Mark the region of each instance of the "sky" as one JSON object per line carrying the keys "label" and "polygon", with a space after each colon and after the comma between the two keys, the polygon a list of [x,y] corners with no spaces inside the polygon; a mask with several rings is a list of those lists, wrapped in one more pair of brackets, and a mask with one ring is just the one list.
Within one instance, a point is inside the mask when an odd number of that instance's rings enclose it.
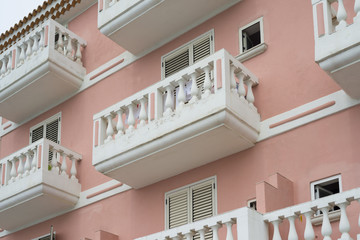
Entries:
{"label": "sky", "polygon": [[11,27],[15,25],[14,24],[19,22],[23,17],[28,15],[28,13],[32,12],[37,6],[42,4],[45,0],[0,0],[0,33],[3,33]]}

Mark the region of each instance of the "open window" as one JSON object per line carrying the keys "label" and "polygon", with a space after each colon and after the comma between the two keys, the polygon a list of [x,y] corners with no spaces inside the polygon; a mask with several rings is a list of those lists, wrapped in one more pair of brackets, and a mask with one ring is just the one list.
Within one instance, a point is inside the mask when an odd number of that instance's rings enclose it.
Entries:
{"label": "open window", "polygon": [[[341,175],[337,175],[330,177],[316,181],[311,183],[311,199],[314,200],[342,192]],[[329,217],[330,221],[334,221],[339,220],[340,216],[339,207],[335,206],[329,211]],[[322,212],[320,211],[316,211],[314,219],[313,217],[312,223],[315,225],[321,224],[322,218]]]}
{"label": "open window", "polygon": [[248,207],[256,211],[257,209],[257,204],[256,199],[250,199],[252,200],[248,200],[247,205]]}
{"label": "open window", "polygon": [[267,47],[264,41],[263,23],[263,19],[262,17],[244,26],[239,29],[239,45],[240,53],[237,57],[238,60],[243,61],[244,61],[253,57],[265,51]]}

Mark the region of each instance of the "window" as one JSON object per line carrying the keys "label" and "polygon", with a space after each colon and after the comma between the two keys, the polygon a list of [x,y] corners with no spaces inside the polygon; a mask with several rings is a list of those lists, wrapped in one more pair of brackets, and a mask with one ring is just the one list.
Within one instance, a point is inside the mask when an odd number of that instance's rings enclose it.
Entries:
{"label": "window", "polygon": [[52,117],[30,128],[30,144],[37,141],[38,140],[44,138],[48,139],[56,143],[60,143],[60,129],[61,113],[58,113]]}
{"label": "window", "polygon": [[265,51],[267,46],[264,42],[263,25],[263,19],[262,17],[250,23],[239,29],[239,45],[240,53],[237,58],[238,60],[243,61],[244,61],[253,57]]}
{"label": "window", "polygon": [[[342,192],[341,175],[338,175],[319,180],[311,183],[311,199],[314,200],[331,195]],[[339,207],[335,206],[333,208],[329,210],[329,218],[331,222],[334,221],[339,220],[340,216]],[[315,225],[320,225],[322,222],[322,213],[320,210],[316,212],[314,218],[310,221]]]}
{"label": "window", "polygon": [[54,232],[53,235],[52,239],[51,238],[51,234],[45,235],[38,238],[33,239],[33,240],[56,240],[56,235]]}
{"label": "window", "polygon": [[248,207],[256,211],[257,209],[256,199],[252,199],[248,201],[247,204]]}
{"label": "window", "polygon": [[212,54],[214,50],[213,37],[213,31],[204,34],[190,42],[182,46],[166,55],[162,57],[162,79],[172,75],[189,66]]}
{"label": "window", "polygon": [[216,212],[216,206],[215,202],[216,197],[215,184],[215,177],[214,177],[172,191],[165,194],[166,222],[166,229],[170,229],[176,227],[203,219],[213,216]]}

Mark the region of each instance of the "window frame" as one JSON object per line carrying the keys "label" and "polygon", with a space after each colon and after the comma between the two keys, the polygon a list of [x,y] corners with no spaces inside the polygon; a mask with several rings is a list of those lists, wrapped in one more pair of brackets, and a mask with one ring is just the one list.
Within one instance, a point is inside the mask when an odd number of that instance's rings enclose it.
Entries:
{"label": "window frame", "polygon": [[42,126],[44,127],[43,138],[47,137],[46,136],[46,125],[58,119],[59,119],[58,130],[58,140],[57,144],[60,144],[61,142],[61,121],[62,115],[60,111],[59,113],[58,113],[43,121],[31,127],[29,131],[29,144],[32,144],[32,131]]}
{"label": "window frame", "polygon": [[319,199],[321,198],[316,198],[315,193],[315,186],[320,184],[335,180],[336,179],[338,179],[339,187],[339,193],[343,192],[342,191],[342,183],[341,174],[337,174],[337,175],[332,176],[315,181],[311,182],[310,184],[311,196],[311,200],[314,200]]}
{"label": "window frame", "polygon": [[[213,176],[208,178],[186,185],[181,187],[170,191],[166,192],[164,196],[165,220],[165,229],[168,230],[169,228],[169,213],[168,204],[166,204],[168,197],[174,194],[186,191],[190,192],[190,189],[194,188],[199,187],[204,184],[210,183],[215,184],[215,189],[213,190],[213,194],[212,198],[213,202],[213,216],[217,215],[217,180],[216,176]],[[192,208],[192,201],[190,201],[190,194],[188,194],[189,207],[188,212],[190,211],[190,215],[189,213],[188,215],[188,223],[186,224],[193,223],[191,219],[192,214],[190,210]]]}
{"label": "window frame", "polygon": [[192,40],[169,52],[162,56],[161,59],[161,79],[164,80],[165,78],[165,61],[170,58],[172,58],[180,54],[188,49],[189,51],[189,58],[190,56],[189,62],[189,66],[193,65],[194,64],[193,59],[193,47],[196,43],[200,42],[205,39],[205,38],[210,37],[210,54],[214,53],[215,46],[214,35],[214,29],[212,29],[207,32],[204,33]]}
{"label": "window frame", "polygon": [[[239,38],[239,55],[235,58],[238,60],[242,62],[254,57],[262,53],[267,49],[267,45],[265,44],[264,31],[263,16],[260,17],[245,25],[239,28],[238,36]],[[256,24],[257,23],[259,23],[260,27],[260,44],[257,45],[247,50],[243,51],[243,45],[242,34],[243,30],[244,30]]]}

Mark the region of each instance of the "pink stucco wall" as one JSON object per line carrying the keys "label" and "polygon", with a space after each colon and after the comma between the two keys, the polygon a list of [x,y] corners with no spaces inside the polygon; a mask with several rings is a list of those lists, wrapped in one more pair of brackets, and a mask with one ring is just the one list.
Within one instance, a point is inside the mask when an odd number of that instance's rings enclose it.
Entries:
{"label": "pink stucco wall", "polygon": [[[238,55],[238,28],[262,16],[264,17],[264,30],[265,42],[268,46],[266,52],[243,63],[260,79],[260,83],[254,90],[257,106],[263,120],[336,91],[340,88],[322,71],[314,61],[314,48],[311,1],[292,1],[244,0],[238,4],[135,62],[4,136],[1,140],[0,157],[4,157],[29,144],[29,128],[59,112],[62,112],[61,145],[83,154],[83,159],[78,165],[78,174],[83,191],[111,179],[96,171],[92,165],[92,153],[93,115],[107,107],[160,80],[161,56],[189,41],[205,32],[214,29],[215,35],[215,50],[225,48],[234,56]],[[59,239],[79,239],[83,237],[95,238],[96,230],[104,230],[119,235],[119,239],[129,239],[164,230],[164,194],[168,191],[213,176],[217,176],[217,213],[229,211],[246,205],[247,200],[256,197],[256,184],[266,180],[275,173],[279,173],[293,182],[293,204],[310,201],[310,182],[336,174],[342,174],[343,191],[360,186],[358,175],[360,168],[357,138],[359,131],[360,107],[358,106],[258,143],[255,147],[152,185],[138,190],[130,190],[2,238],[7,240],[30,239],[45,234],[52,223],[55,227]],[[88,73],[122,53],[123,49],[100,33],[97,27],[97,8],[96,4],[70,23],[69,28],[88,42],[84,55],[84,63]],[[359,211],[359,206],[352,206],[355,210],[350,212],[350,217],[353,221]],[[298,224],[304,226],[304,222]]]}

